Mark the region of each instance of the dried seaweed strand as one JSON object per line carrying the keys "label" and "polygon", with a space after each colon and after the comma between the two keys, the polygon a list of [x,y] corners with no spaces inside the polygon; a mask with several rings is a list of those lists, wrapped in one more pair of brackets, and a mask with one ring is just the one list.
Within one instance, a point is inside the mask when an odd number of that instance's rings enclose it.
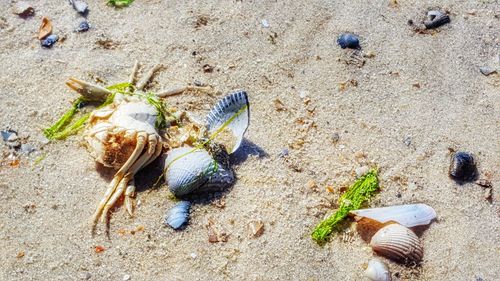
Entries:
{"label": "dried seaweed strand", "polygon": [[349,212],[360,208],[362,204],[373,196],[377,192],[379,188],[377,174],[377,170],[373,169],[368,173],[357,180],[339,199],[340,207],[335,213],[317,225],[311,235],[312,239],[321,245],[324,245],[327,241],[331,233],[335,231],[339,231],[339,223],[347,216]]}

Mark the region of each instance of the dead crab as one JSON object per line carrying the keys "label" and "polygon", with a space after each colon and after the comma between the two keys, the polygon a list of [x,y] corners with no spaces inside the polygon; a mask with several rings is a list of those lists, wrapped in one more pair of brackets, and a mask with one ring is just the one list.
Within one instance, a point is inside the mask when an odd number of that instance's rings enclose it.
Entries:
{"label": "dead crab", "polygon": [[160,119],[167,126],[179,118],[179,116],[164,116],[153,101],[159,101],[159,98],[182,93],[187,90],[195,90],[208,91],[209,87],[188,86],[165,91],[153,96],[142,91],[150,79],[162,66],[158,65],[151,69],[139,82],[135,83],[139,65],[136,61],[129,82],[131,86],[127,93],[120,93],[73,78],[69,79],[66,83],[69,87],[82,95],[86,100],[103,102],[111,97],[112,101],[107,105],[92,112],[90,116],[84,133],[84,137],[92,154],[98,162],[107,167],[111,167],[117,170],[115,175],[98,206],[93,216],[92,223],[92,229],[94,229],[99,219],[106,223],[109,211],[116,203],[121,196],[125,195],[124,204],[128,213],[132,216],[133,212],[133,198],[135,190],[134,175],[140,170],[152,162],[162,153],[164,140],[157,125]]}

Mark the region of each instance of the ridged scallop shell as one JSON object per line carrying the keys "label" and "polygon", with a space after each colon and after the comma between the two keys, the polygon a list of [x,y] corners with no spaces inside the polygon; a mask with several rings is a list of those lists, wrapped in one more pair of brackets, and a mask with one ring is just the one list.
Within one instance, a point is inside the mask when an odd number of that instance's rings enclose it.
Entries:
{"label": "ridged scallop shell", "polygon": [[397,224],[389,224],[378,231],[372,238],[370,244],[375,252],[380,255],[402,263],[419,263],[423,256],[423,247],[420,240],[414,232],[404,226]]}
{"label": "ridged scallop shell", "polygon": [[424,22],[426,29],[430,29],[439,27],[450,22],[450,20],[449,16],[445,13],[438,11],[429,11],[427,15],[431,19],[429,20]]}
{"label": "ridged scallop shell", "polygon": [[165,162],[166,171],[165,174],[166,180],[170,190],[174,195],[180,197],[195,192],[212,191],[221,190],[230,185],[234,182],[234,176],[231,170],[215,160],[204,148],[181,147],[172,150],[168,152]]}
{"label": "ridged scallop shell", "polygon": [[381,223],[392,221],[396,222],[406,227],[412,227],[422,225],[426,225],[436,218],[436,213],[433,208],[425,204],[410,204],[406,205],[400,205],[387,207],[355,210],[349,213],[359,217],[363,217],[375,220]]}
{"label": "ridged scallop shell", "polygon": [[178,203],[175,206],[170,209],[165,219],[165,223],[170,226],[174,229],[178,229],[182,227],[184,224],[188,222],[189,218],[189,210],[191,206],[191,203],[187,201],[182,201]]}
{"label": "ridged scallop shell", "polygon": [[390,281],[392,280],[390,271],[386,264],[384,262],[377,258],[372,258],[369,262],[367,267],[365,271],[364,272],[364,276],[368,278],[373,281]]}
{"label": "ridged scallop shell", "polygon": [[[246,91],[237,91],[225,97],[217,103],[207,116],[206,121],[207,129],[210,134],[217,134],[216,139],[215,137],[216,142],[224,144],[230,154],[236,151],[239,147],[242,141],[244,135],[249,125],[250,113],[248,97]],[[226,128],[232,132],[232,137],[225,134],[227,132]]]}

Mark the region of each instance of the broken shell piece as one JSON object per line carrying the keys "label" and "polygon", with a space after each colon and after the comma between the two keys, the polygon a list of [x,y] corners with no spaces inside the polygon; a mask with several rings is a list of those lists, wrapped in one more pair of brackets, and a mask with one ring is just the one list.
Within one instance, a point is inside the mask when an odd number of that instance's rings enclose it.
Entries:
{"label": "broken shell piece", "polygon": [[387,207],[355,210],[350,212],[350,214],[360,218],[368,218],[383,223],[393,221],[407,227],[411,227],[430,224],[429,223],[436,218],[436,213],[433,208],[425,204],[411,204],[407,205],[400,205]]}
{"label": "broken shell piece", "polygon": [[426,29],[432,29],[441,26],[450,22],[450,18],[447,14],[440,11],[429,11],[427,15],[428,16],[430,20],[424,22]]}
{"label": "broken shell piece", "polygon": [[249,228],[250,233],[250,237],[255,238],[260,237],[264,232],[264,225],[262,221],[251,221],[248,226]]}
{"label": "broken shell piece", "polygon": [[34,15],[35,11],[33,7],[28,3],[23,1],[16,3],[13,8],[13,13],[23,18],[26,18]]}
{"label": "broken shell piece", "polygon": [[85,15],[88,11],[88,6],[84,1],[78,0],[70,0],[70,2],[75,10],[79,13],[83,15]]}
{"label": "broken shell piece", "polygon": [[391,281],[391,274],[388,267],[387,266],[384,262],[377,258],[372,258],[369,262],[367,267],[365,271],[364,272],[364,276],[368,278],[373,281]]}
{"label": "broken shell piece", "polygon": [[423,247],[419,239],[413,231],[399,224],[389,224],[378,231],[372,238],[370,244],[375,252],[380,255],[391,259],[398,262],[407,264],[412,263],[419,263],[423,256]]}
{"label": "broken shell piece", "polygon": [[178,203],[174,206],[174,207],[170,209],[165,219],[165,223],[170,226],[174,229],[176,230],[180,228],[186,223],[188,222],[189,218],[189,210],[191,206],[190,202],[186,201],[182,201]]}
{"label": "broken shell piece", "polygon": [[40,26],[39,31],[38,39],[41,40],[45,38],[51,34],[52,32],[52,25],[50,21],[47,17],[43,17],[42,20],[42,22]]}
{"label": "broken shell piece", "polygon": [[483,75],[488,76],[492,74],[497,72],[496,69],[495,69],[488,67],[480,67],[479,70]]}
{"label": "broken shell piece", "polygon": [[205,149],[188,147],[181,147],[169,151],[166,158],[165,163],[166,170],[165,175],[168,186],[171,192],[176,196],[180,197],[191,193],[198,192],[219,191],[230,185],[234,182],[234,176],[232,170],[215,160]]}
{"label": "broken shell piece", "polygon": [[[242,141],[244,135],[249,125],[250,113],[248,97],[246,91],[237,91],[225,97],[217,103],[207,116],[206,121],[208,131],[215,139],[217,143],[222,143],[230,154],[234,153],[239,147]],[[232,132],[232,136],[227,133],[228,129]]]}

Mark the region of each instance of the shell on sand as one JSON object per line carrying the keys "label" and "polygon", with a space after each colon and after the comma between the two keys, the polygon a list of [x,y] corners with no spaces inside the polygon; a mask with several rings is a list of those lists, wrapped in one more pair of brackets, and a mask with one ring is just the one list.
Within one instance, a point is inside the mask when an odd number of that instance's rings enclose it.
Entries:
{"label": "shell on sand", "polygon": [[433,208],[425,204],[410,204],[406,205],[399,205],[387,207],[354,210],[349,213],[357,217],[358,219],[363,218],[368,218],[382,223],[386,223],[392,221],[407,227],[411,227],[430,224],[429,223],[436,218],[436,213]]}
{"label": "shell on sand", "polygon": [[365,271],[364,272],[364,276],[368,278],[373,281],[390,281],[392,280],[390,271],[386,264],[384,262],[377,258],[372,258],[369,262],[367,267]]}
{"label": "shell on sand", "polygon": [[413,231],[399,224],[389,224],[378,231],[372,238],[370,244],[375,252],[380,255],[391,259],[398,262],[407,264],[412,263],[418,263],[422,260],[423,254],[423,247],[421,241]]}

